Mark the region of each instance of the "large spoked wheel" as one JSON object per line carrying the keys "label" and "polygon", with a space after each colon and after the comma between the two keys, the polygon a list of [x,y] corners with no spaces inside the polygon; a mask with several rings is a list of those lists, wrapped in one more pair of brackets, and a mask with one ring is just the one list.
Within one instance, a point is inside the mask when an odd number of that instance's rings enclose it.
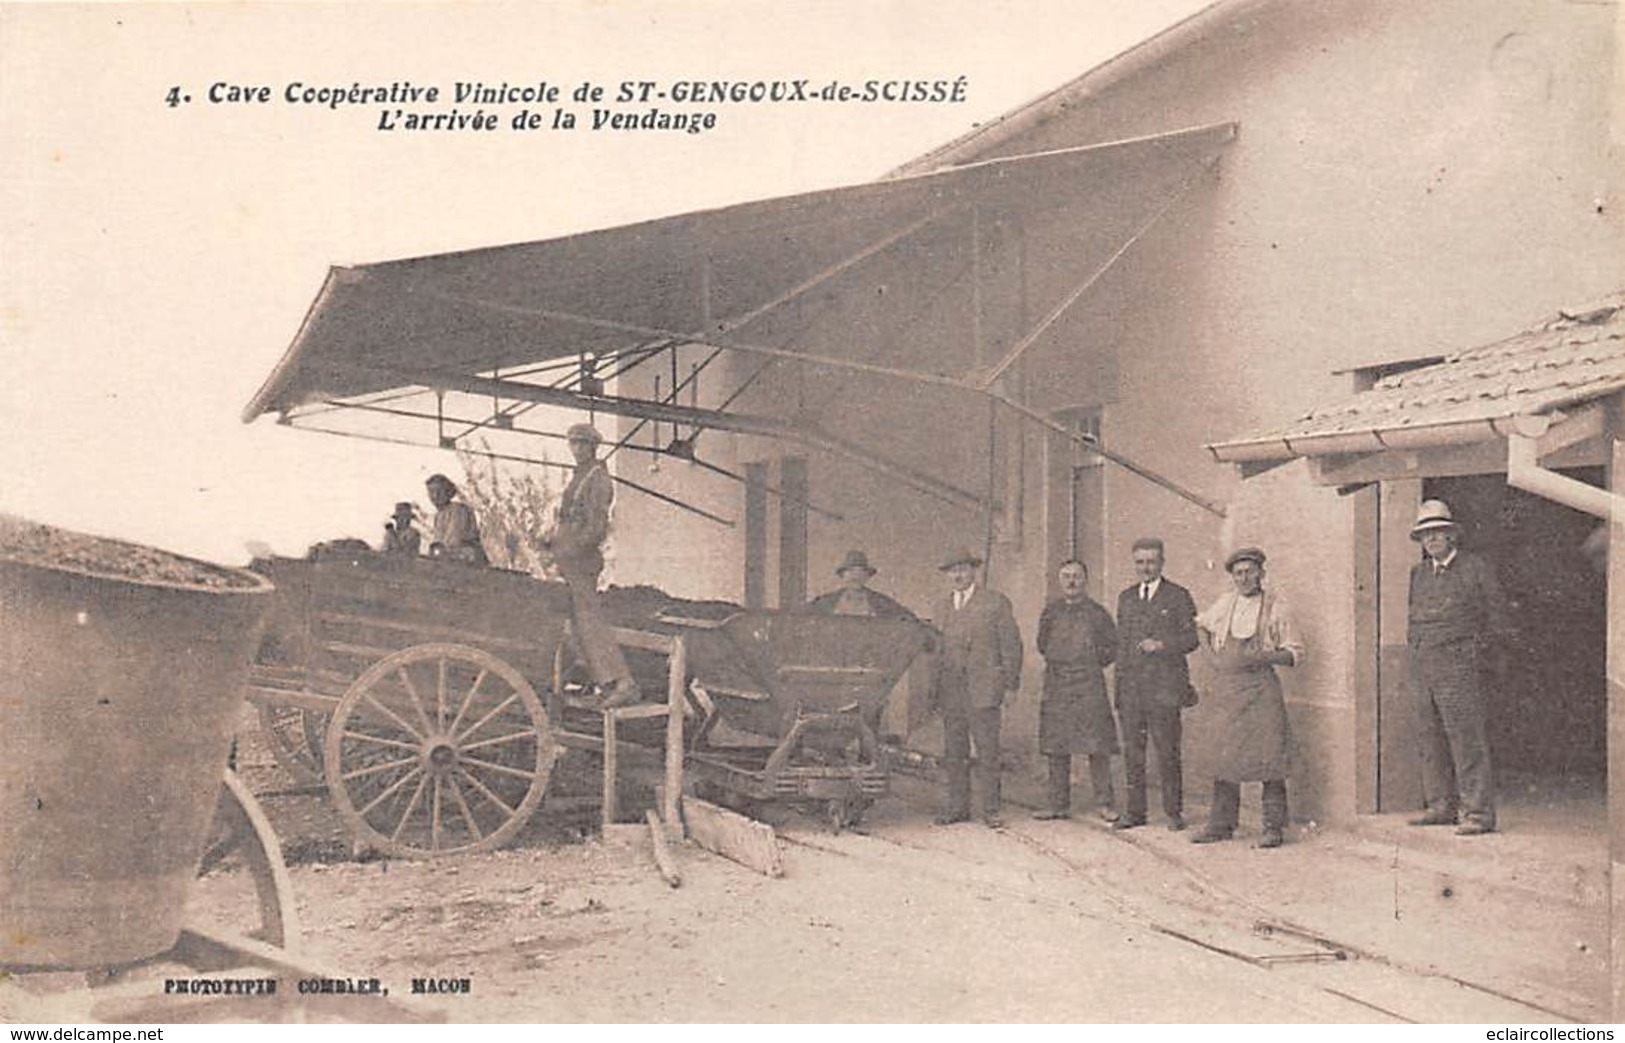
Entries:
{"label": "large spoked wheel", "polygon": [[491,850],[507,842],[523,827],[543,797],[557,749],[546,714],[533,688],[515,668],[483,650],[456,644],[428,644],[394,652],[365,671],[343,695],[326,731],[324,767],[334,804],[356,837],[383,852],[404,857],[426,857]]}
{"label": "large spoked wheel", "polygon": [[[322,782],[322,744],[310,742],[313,732],[313,724],[306,713],[299,708],[260,702],[257,707],[261,731],[277,763],[300,785],[316,785]],[[320,726],[315,724],[316,734],[320,733]]]}

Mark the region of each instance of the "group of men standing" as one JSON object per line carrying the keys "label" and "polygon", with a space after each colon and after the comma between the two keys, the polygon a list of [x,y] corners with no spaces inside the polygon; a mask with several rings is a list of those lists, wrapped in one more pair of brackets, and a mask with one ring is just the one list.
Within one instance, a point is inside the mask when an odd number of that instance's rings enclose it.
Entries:
{"label": "group of men standing", "polygon": [[[1282,846],[1288,822],[1287,778],[1295,750],[1278,670],[1303,664],[1307,645],[1286,599],[1265,586],[1266,554],[1256,546],[1236,549],[1224,561],[1232,586],[1199,613],[1188,590],[1164,576],[1165,548],[1160,538],[1144,537],[1132,544],[1135,583],[1119,592],[1114,616],[1087,594],[1088,566],[1075,558],[1059,565],[1058,596],[1046,604],[1038,620],[1036,646],[1044,661],[1038,742],[1048,768],[1047,802],[1035,817],[1056,820],[1072,814],[1072,758],[1086,757],[1097,815],[1121,831],[1147,824],[1147,747],[1156,754],[1163,817],[1170,831],[1185,830],[1181,712],[1199,702],[1186,657],[1200,648],[1208,658],[1204,727],[1213,764],[1213,791],[1207,825],[1190,839],[1199,845],[1232,839],[1238,826],[1241,784],[1262,783],[1262,849]],[[1443,501],[1424,501],[1410,534],[1423,551],[1412,571],[1408,615],[1412,696],[1417,710],[1426,809],[1412,826],[1454,825],[1459,835],[1479,835],[1496,830],[1495,797],[1480,663],[1483,647],[1508,631],[1493,567],[1483,559],[1458,549],[1460,527]],[[942,634],[935,671],[935,698],[943,719],[947,795],[940,825],[970,820],[973,773],[985,823],[1002,827],[999,763],[1002,705],[1020,686],[1023,644],[1010,601],[979,582],[980,557],[959,549],[941,562],[952,589],[931,618]],[[1118,804],[1111,758],[1122,753],[1127,794]],[[1115,666],[1114,701],[1103,671]]]}

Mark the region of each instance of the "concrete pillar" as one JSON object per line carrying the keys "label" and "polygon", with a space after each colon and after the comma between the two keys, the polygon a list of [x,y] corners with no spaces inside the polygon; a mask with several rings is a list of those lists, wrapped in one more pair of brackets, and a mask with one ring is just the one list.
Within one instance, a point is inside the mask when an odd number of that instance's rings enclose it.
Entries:
{"label": "concrete pillar", "polygon": [[[1610,979],[1612,983],[1612,1019],[1617,1022],[1625,1021],[1625,519],[1616,515],[1610,527],[1608,562],[1608,635],[1607,658],[1608,804],[1611,904]],[[1625,440],[1614,439],[1608,486],[1616,496],[1625,495]]]}

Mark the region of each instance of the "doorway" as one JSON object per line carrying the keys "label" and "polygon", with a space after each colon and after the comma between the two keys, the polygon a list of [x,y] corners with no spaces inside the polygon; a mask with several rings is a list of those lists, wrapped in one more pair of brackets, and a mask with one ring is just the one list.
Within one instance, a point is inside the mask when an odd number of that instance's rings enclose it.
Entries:
{"label": "doorway", "polygon": [[[1498,655],[1486,657],[1496,672],[1484,679],[1490,714],[1492,756],[1503,803],[1536,805],[1553,810],[1600,801],[1606,791],[1606,708],[1607,576],[1587,550],[1587,541],[1598,526],[1596,518],[1507,485],[1503,474],[1427,479],[1422,484],[1423,499],[1445,499],[1462,527],[1462,546],[1491,560],[1504,595],[1510,630]],[[1575,468],[1563,473],[1593,485],[1603,485],[1603,468]]]}

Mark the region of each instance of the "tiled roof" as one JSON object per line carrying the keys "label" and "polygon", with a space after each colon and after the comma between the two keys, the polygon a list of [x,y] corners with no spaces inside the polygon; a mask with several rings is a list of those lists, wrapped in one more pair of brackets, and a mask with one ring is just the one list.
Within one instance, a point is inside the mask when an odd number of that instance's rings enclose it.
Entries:
{"label": "tiled roof", "polygon": [[[1283,429],[1209,447],[1222,459],[1281,457],[1343,451],[1349,436],[1374,436],[1371,448],[1379,448],[1381,436],[1545,413],[1605,396],[1625,387],[1625,294],[1623,290],[1585,308],[1562,312],[1549,321],[1501,341],[1452,354],[1440,362],[1383,377],[1375,386],[1334,404],[1312,410]],[[1280,452],[1265,452],[1272,443]]]}

